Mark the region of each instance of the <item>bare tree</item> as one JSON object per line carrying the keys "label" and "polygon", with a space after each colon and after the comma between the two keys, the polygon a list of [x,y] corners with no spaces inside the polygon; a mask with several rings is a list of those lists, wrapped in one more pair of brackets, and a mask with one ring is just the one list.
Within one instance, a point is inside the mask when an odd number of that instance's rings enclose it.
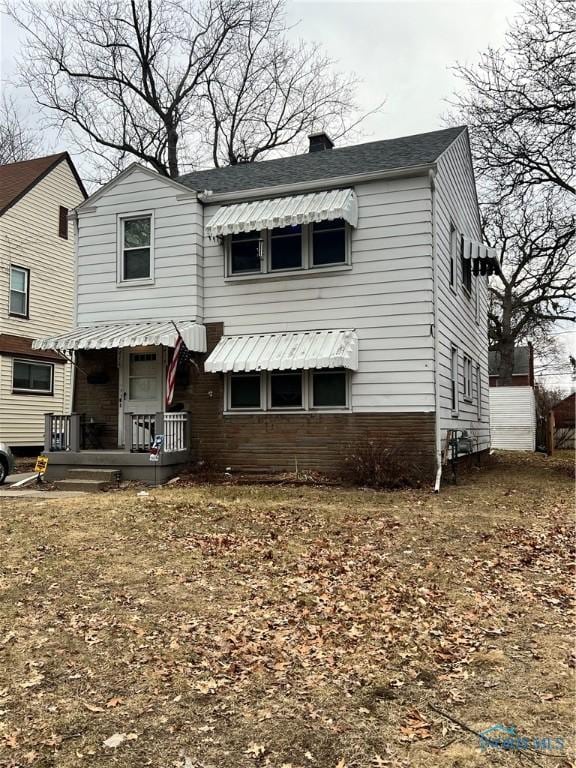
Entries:
{"label": "bare tree", "polygon": [[331,63],[315,48],[288,43],[282,0],[56,0],[47,6],[42,0],[8,0],[10,13],[27,32],[22,75],[52,123],[65,130],[99,162],[109,163],[115,172],[131,158],[143,161],[165,175],[175,177],[210,157],[217,164],[251,161],[292,141],[303,131],[325,122],[338,133],[354,124],[353,81],[332,71]]}
{"label": "bare tree", "polygon": [[322,129],[338,140],[367,116],[354,117],[358,112],[354,97],[357,81],[334,70],[334,63],[323,54],[319,46],[300,42],[295,44],[287,40],[283,0],[270,0],[266,25],[250,23],[245,27],[235,29],[232,35],[234,43],[229,54],[221,59],[207,84],[207,113],[205,141],[211,147],[214,166],[252,162],[274,150],[276,154],[300,141],[313,131]]}
{"label": "bare tree", "polygon": [[457,70],[464,87],[455,102],[456,114],[466,119],[473,137],[476,169],[485,182],[492,181],[491,194],[501,198],[529,187],[550,185],[575,195],[576,157],[576,5],[575,0],[523,0],[521,13],[509,30],[503,50],[489,48],[475,67],[458,66]]}
{"label": "bare tree", "polygon": [[39,150],[38,137],[23,121],[14,100],[5,94],[0,101],[0,165],[17,162],[29,159],[38,154]]}

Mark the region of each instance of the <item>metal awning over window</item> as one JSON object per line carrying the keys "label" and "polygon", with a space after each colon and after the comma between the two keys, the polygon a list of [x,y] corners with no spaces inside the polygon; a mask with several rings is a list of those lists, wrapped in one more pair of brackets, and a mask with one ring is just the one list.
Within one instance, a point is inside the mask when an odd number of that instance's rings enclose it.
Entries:
{"label": "metal awning over window", "polygon": [[343,367],[354,370],[358,369],[358,339],[354,330],[322,330],[316,331],[235,336],[223,337],[205,362],[205,371],[210,372],[238,372],[261,371],[300,370]]}
{"label": "metal awning over window", "polygon": [[343,219],[355,228],[358,224],[358,208],[356,195],[352,189],[343,189],[279,198],[254,201],[220,207],[205,227],[206,235],[213,238],[230,234],[338,219]]}
{"label": "metal awning over window", "polygon": [[464,259],[472,261],[472,267],[474,275],[490,275],[500,272],[500,268],[497,250],[472,239],[462,235],[462,247],[461,252]]}
{"label": "metal awning over window", "polygon": [[61,350],[102,349],[145,346],[163,346],[171,347],[175,345],[179,331],[187,347],[192,351],[206,352],[206,332],[204,326],[190,321],[176,322],[177,330],[172,322],[152,322],[113,324],[78,328],[57,336],[33,340],[32,349],[49,350]]}

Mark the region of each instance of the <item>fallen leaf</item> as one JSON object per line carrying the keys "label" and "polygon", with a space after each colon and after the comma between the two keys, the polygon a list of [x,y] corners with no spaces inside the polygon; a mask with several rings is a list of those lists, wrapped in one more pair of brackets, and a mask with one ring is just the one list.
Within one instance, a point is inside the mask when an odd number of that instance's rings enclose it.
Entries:
{"label": "fallen leaf", "polygon": [[106,702],[106,707],[109,708],[113,708],[122,704],[124,700],[121,698],[117,697],[113,697]]}
{"label": "fallen leaf", "polygon": [[265,746],[262,744],[253,742],[250,743],[245,751],[245,754],[256,759],[260,758],[265,754],[266,750]]}
{"label": "fallen leaf", "polygon": [[121,745],[127,738],[126,734],[122,733],[115,733],[103,742],[103,746],[109,748],[115,748]]}
{"label": "fallen leaf", "polygon": [[96,713],[100,713],[106,711],[103,707],[91,704],[87,702],[83,702],[83,705],[88,711]]}

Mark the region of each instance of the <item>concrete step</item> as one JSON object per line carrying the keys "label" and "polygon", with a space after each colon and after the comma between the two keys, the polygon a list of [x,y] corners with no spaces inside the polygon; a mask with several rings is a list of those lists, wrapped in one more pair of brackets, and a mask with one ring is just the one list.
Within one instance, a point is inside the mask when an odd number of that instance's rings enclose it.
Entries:
{"label": "concrete step", "polygon": [[57,490],[66,491],[72,491],[95,492],[102,490],[107,485],[106,481],[91,479],[72,479],[69,478],[61,480],[57,480],[54,484]]}
{"label": "concrete step", "polygon": [[106,483],[115,483],[119,481],[121,476],[121,471],[112,469],[103,469],[87,467],[82,468],[73,468],[68,471],[69,479],[97,480]]}

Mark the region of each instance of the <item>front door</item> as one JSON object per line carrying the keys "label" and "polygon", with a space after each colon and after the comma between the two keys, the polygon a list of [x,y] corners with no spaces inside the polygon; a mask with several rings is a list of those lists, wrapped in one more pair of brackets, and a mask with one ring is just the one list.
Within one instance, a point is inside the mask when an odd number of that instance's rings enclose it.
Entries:
{"label": "front door", "polygon": [[123,348],[120,353],[119,400],[119,445],[124,446],[124,415],[128,413],[150,415],[163,410],[164,392],[164,370],[163,351],[162,347]]}

